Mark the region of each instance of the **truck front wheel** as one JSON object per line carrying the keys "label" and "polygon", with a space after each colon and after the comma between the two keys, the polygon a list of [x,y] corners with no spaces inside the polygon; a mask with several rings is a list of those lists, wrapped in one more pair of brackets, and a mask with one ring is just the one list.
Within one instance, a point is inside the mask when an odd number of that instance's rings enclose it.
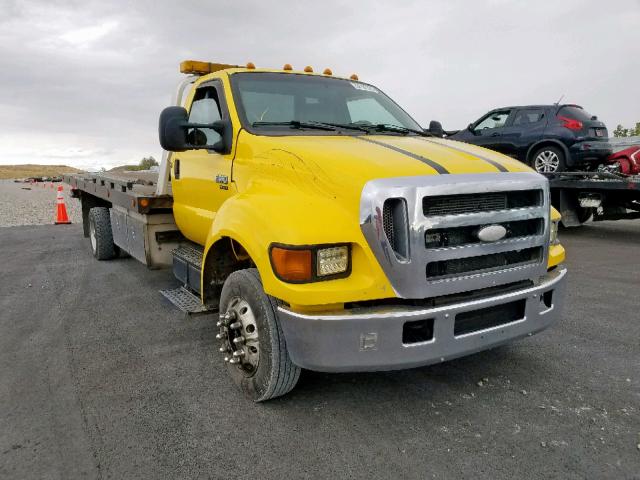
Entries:
{"label": "truck front wheel", "polygon": [[260,402],[286,394],[293,389],[299,379],[300,368],[291,362],[287,349],[283,333],[278,321],[275,300],[264,293],[261,281],[257,270],[253,268],[233,272],[226,280],[223,286],[220,299],[220,317],[217,337],[221,345],[219,350],[223,356],[228,371],[234,382],[248,398],[256,402]]}
{"label": "truck front wheel", "polygon": [[117,256],[117,248],[114,244],[109,209],[105,207],[94,207],[90,209],[88,216],[89,224],[89,236],[92,252],[95,258],[99,260],[108,260]]}

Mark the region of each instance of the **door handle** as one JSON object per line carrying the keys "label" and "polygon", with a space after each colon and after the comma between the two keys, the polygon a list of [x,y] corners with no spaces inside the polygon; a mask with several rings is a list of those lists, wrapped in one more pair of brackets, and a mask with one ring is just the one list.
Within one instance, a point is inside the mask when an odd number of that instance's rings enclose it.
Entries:
{"label": "door handle", "polygon": [[174,179],[179,179],[180,177],[180,161],[179,159],[175,159],[174,162]]}

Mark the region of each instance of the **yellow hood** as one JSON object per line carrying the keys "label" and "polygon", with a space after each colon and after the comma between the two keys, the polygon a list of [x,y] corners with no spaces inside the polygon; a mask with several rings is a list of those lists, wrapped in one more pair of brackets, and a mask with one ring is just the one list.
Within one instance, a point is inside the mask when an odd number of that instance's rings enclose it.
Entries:
{"label": "yellow hood", "polygon": [[492,151],[465,143],[427,137],[380,135],[334,136],[281,136],[277,137],[251,136],[250,141],[243,142],[243,135],[251,135],[243,131],[236,156],[240,169],[245,161],[252,164],[254,178],[275,176],[280,180],[299,187],[315,187],[327,194],[338,195],[346,189],[360,191],[367,181],[378,178],[429,175],[531,171],[518,161]]}

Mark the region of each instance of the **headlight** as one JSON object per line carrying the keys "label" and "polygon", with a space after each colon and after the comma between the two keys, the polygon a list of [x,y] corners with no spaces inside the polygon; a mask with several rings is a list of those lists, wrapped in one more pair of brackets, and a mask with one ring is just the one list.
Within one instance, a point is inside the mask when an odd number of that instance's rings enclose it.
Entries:
{"label": "headlight", "polygon": [[317,266],[316,271],[317,275],[322,277],[346,272],[349,264],[349,250],[347,246],[340,246],[336,247],[324,248],[317,250],[316,263]]}
{"label": "headlight", "polygon": [[559,221],[551,221],[550,236],[550,245],[555,245],[559,244],[558,235]]}
{"label": "headlight", "polygon": [[281,245],[273,244],[270,249],[270,257],[273,271],[280,280],[290,283],[304,283],[340,278],[350,275],[350,248],[349,244],[335,245],[297,246]]}

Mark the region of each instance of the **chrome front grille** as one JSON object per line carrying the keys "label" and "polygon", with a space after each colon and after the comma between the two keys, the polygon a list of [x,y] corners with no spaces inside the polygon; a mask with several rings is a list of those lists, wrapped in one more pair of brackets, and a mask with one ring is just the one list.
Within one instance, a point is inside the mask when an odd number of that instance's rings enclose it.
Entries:
{"label": "chrome front grille", "polygon": [[531,264],[539,263],[542,258],[542,247],[533,247],[529,248],[464,258],[455,258],[447,260],[441,260],[427,263],[426,272],[427,279],[444,278],[454,276],[460,276],[466,274],[476,274],[486,272],[492,272],[498,270]]}
{"label": "chrome front grille", "polygon": [[[436,248],[444,248],[468,245],[481,242],[477,236],[480,226],[474,225],[467,226],[435,229],[428,230],[425,234],[425,247],[429,249]],[[522,220],[510,222],[503,222],[498,224],[505,228],[506,232],[505,239],[511,239],[521,237],[536,235],[541,235],[544,231],[544,218],[536,218],[534,219]]]}
{"label": "chrome front grille", "polygon": [[431,197],[427,196],[423,197],[423,212],[425,216],[457,215],[462,214],[497,211],[514,208],[523,208],[536,206],[540,206],[543,201],[540,190],[525,190],[521,191],[498,192],[452,195],[447,195]]}
{"label": "chrome front grille", "polygon": [[[423,298],[475,290],[535,278],[545,273],[548,254],[549,216],[549,192],[547,179],[537,174],[526,172],[512,173],[460,175],[444,175],[373,180],[363,188],[361,203],[361,228],[367,240],[399,297],[406,298]],[[489,225],[502,225],[507,232],[503,238],[494,242],[482,242],[478,236],[478,230]]]}

